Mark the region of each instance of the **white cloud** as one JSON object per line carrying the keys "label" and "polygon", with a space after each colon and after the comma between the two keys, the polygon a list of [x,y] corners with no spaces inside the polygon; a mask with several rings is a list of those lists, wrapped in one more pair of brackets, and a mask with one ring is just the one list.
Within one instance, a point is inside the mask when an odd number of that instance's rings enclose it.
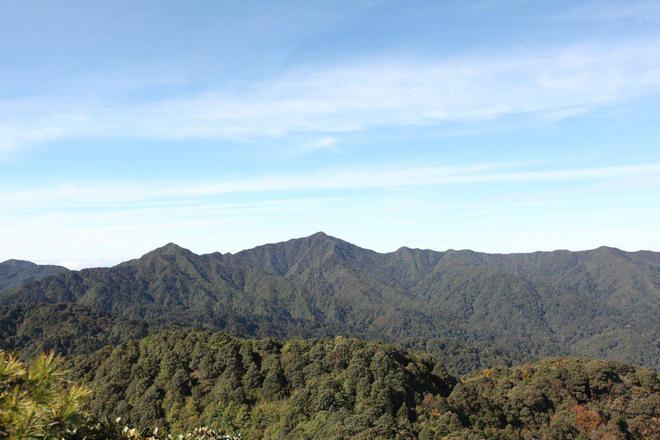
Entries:
{"label": "white cloud", "polygon": [[324,150],[336,151],[337,139],[333,137],[329,136],[325,136],[318,138],[314,139],[302,145],[300,149],[301,153],[311,153]]}
{"label": "white cloud", "polygon": [[[167,96],[143,102],[122,102],[115,83],[112,90],[79,91],[79,95],[33,97],[0,102],[0,150],[8,151],[26,145],[65,138],[100,137],[132,137],[162,139],[210,138],[217,139],[241,139],[280,136],[299,133],[332,137],[332,133],[356,131],[386,126],[414,126],[458,122],[476,122],[520,115],[560,118],[568,117],[631,98],[660,92],[660,39],[631,41],[615,45],[583,44],[557,49],[538,49],[533,52],[441,60],[383,59],[331,67],[317,66],[296,69],[282,76],[247,85],[238,90],[220,87],[188,95]],[[322,139],[317,147],[325,147]]]}
{"label": "white cloud", "polygon": [[595,180],[600,181],[634,180],[645,179],[652,185],[657,186],[657,176],[660,172],[660,163],[570,169],[554,168],[532,169],[516,163],[486,163],[460,166],[425,166],[324,169],[307,172],[283,174],[268,174],[238,179],[204,182],[161,185],[83,185],[69,184],[38,190],[0,191],[0,201],[6,216],[13,212],[21,212],[54,208],[71,208],[78,207],[97,208],[120,205],[133,209],[143,207],[147,204],[177,201],[181,203],[198,198],[234,194],[286,192],[297,192],[313,190],[382,189],[401,187],[505,183],[509,182],[549,182]]}

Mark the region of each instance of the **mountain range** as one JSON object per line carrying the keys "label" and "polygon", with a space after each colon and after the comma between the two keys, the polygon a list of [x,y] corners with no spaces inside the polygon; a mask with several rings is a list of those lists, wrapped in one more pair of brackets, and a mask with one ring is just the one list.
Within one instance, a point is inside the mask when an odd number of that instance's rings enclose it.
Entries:
{"label": "mountain range", "polygon": [[495,364],[509,365],[548,356],[573,355],[619,360],[658,369],[660,361],[660,253],[647,251],[631,252],[605,247],[580,252],[560,251],[519,254],[487,254],[466,250],[441,252],[403,247],[392,253],[378,253],[319,232],[311,236],[258,247],[236,253],[197,254],[171,243],[136,259],[112,267],[70,271],[63,268],[11,261],[0,264],[0,348],[24,350],[27,354],[52,349],[68,354],[90,353],[106,345],[138,339],[165,327],[185,327],[221,330],[243,337],[324,337],[342,335],[397,343],[407,348],[428,351],[438,356],[451,371],[463,373]]}

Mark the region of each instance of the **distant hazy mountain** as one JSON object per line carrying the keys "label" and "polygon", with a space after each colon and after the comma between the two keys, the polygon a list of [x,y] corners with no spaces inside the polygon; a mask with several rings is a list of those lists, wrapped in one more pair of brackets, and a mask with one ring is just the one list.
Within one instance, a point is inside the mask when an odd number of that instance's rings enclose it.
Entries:
{"label": "distant hazy mountain", "polygon": [[582,355],[622,360],[657,368],[660,364],[660,254],[652,252],[628,252],[606,247],[580,252],[561,251],[503,255],[451,250],[444,252],[404,248],[384,255],[320,233],[311,236],[263,246],[233,254],[197,255],[172,243],[116,267],[64,272],[44,278],[2,295],[0,314],[0,340],[5,348],[25,348],[30,352],[54,347],[65,352],[79,352],[147,334],[157,328],[173,325],[223,329],[242,336],[274,336],[278,337],[346,335],[397,342],[437,354],[453,371],[465,371],[502,362],[509,364],[549,355]]}
{"label": "distant hazy mountain", "polygon": [[51,265],[40,265],[27,261],[11,259],[0,263],[0,291],[9,288],[22,286],[20,285],[68,270],[64,267]]}

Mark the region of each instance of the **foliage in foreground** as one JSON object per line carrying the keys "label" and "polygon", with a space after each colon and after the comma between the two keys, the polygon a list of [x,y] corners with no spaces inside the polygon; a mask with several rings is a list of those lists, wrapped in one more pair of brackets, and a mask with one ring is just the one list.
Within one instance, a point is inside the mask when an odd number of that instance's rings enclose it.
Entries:
{"label": "foliage in foreground", "polygon": [[274,340],[246,340],[219,333],[192,331],[173,331],[150,336],[138,343],[131,342],[115,348],[109,347],[75,365],[80,379],[90,384],[95,391],[90,406],[94,414],[110,413],[138,426],[159,426],[169,431],[181,431],[193,426],[220,426],[242,434],[248,439],[271,438],[410,438],[415,436],[416,407],[426,394],[446,397],[456,381],[429,355],[408,353],[393,346],[339,337],[325,340],[291,340],[284,343]]}
{"label": "foliage in foreground", "polygon": [[52,354],[39,356],[27,366],[12,355],[0,350],[0,435],[12,438],[34,438],[55,437],[63,435],[67,430],[84,422],[85,418],[81,408],[83,398],[89,393],[78,385],[69,384],[64,378],[66,372],[62,367],[62,359]]}
{"label": "foliage in foreground", "polygon": [[[430,355],[406,352],[394,346],[344,338],[321,340],[247,340],[210,332],[171,331],[100,351],[95,356],[68,360],[74,369],[67,373],[59,356],[41,355],[27,364],[0,350],[0,438],[18,439],[111,440],[319,439],[357,439],[548,440],[620,440],[660,438],[660,383],[655,372],[615,362],[568,358],[549,359],[512,368],[494,367],[458,380],[452,377]],[[68,380],[74,376],[86,384],[92,392]],[[195,426],[223,427],[229,431],[216,431]],[[120,420],[135,428],[124,427]]]}
{"label": "foliage in foreground", "polygon": [[100,440],[159,440],[163,439],[192,440],[230,440],[240,438],[226,435],[205,427],[193,429],[190,433],[175,435],[159,435],[158,428],[145,435],[143,431],[120,425],[120,419],[113,421],[98,421],[91,418],[83,408],[89,393],[85,388],[70,382],[66,379],[68,373],[63,366],[63,359],[53,354],[43,354],[26,364],[10,353],[0,350],[0,438],[7,438],[12,440],[25,439]]}
{"label": "foliage in foreground", "polygon": [[[515,367],[487,369],[467,377],[455,388],[447,399],[437,404],[441,414],[424,425],[422,438],[439,438],[468,440],[475,439],[530,439],[561,440],[566,439],[593,440],[660,439],[660,384],[656,373],[648,369],[636,368],[620,362],[570,358],[555,358]],[[454,430],[448,429],[444,420],[455,419],[456,415],[463,426]]]}
{"label": "foliage in foreground", "polygon": [[425,354],[407,352],[391,345],[344,338],[316,340],[246,340],[219,333],[195,331],[170,331],[102,351],[77,363],[78,377],[91,385],[94,391],[90,405],[95,414],[127,417],[130,423],[139,426],[160,426],[164,429],[178,431],[201,425],[224,427],[243,434],[246,439],[409,439],[603,439],[660,439],[660,383],[655,372],[617,362],[567,358],[551,359],[516,367],[487,369],[457,381],[432,357]]}

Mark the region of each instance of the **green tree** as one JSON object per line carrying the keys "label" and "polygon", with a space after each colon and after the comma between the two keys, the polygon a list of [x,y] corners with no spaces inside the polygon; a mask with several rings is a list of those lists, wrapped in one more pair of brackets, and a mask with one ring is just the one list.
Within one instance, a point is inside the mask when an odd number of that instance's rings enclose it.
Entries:
{"label": "green tree", "polygon": [[68,382],[65,378],[67,372],[63,367],[63,359],[51,353],[38,356],[27,366],[11,354],[0,350],[0,434],[8,439],[44,438],[62,435],[85,420],[85,416],[82,411],[83,399],[88,395],[88,391],[82,387]]}

